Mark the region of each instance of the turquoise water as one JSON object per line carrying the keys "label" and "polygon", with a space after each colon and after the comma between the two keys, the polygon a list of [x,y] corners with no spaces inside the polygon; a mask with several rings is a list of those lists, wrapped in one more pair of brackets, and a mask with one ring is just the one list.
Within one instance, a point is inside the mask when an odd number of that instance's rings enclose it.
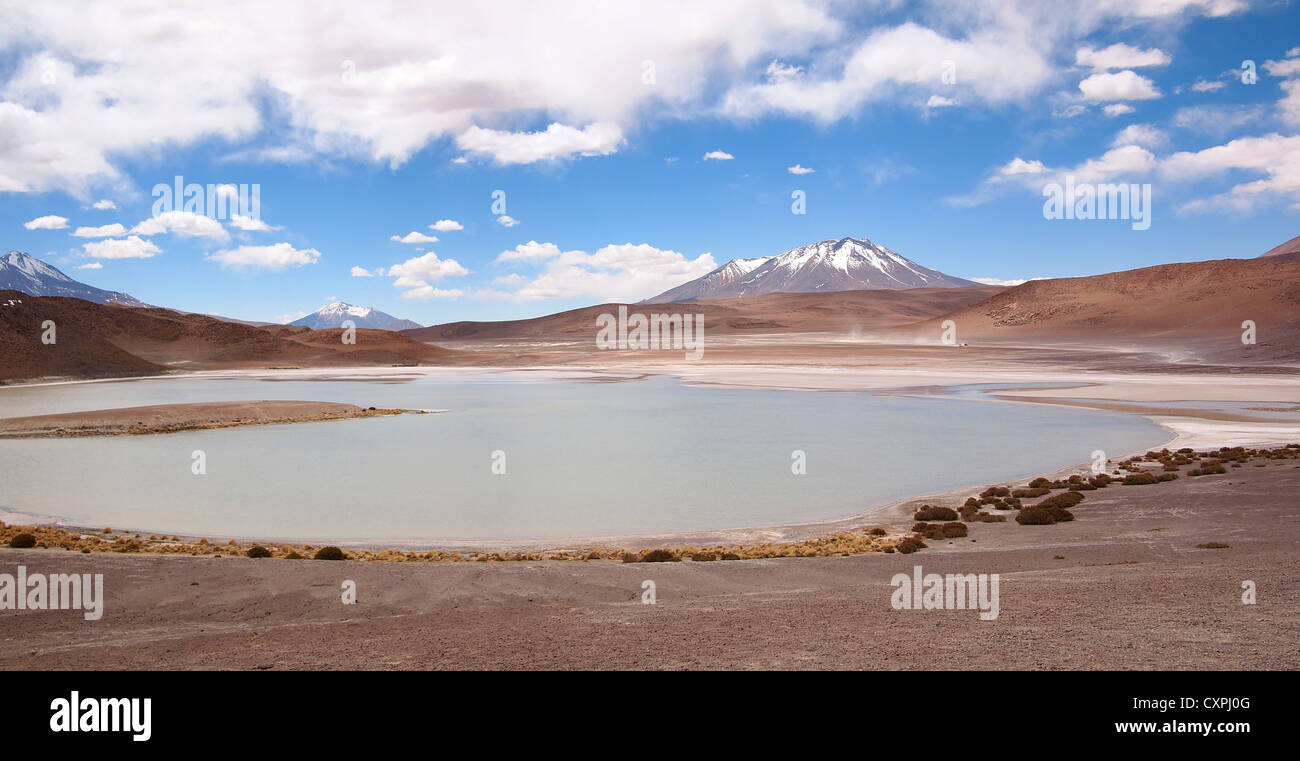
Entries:
{"label": "turquoise water", "polygon": [[[445,409],[443,413],[328,422],[245,427],[149,436],[0,441],[0,510],[54,517],[86,525],[227,537],[425,540],[548,538],[706,530],[811,522],[851,515],[883,502],[978,482],[993,482],[1088,461],[1095,449],[1117,454],[1152,447],[1170,438],[1166,431],[1139,416],[1062,407],[957,399],[873,396],[867,393],[698,388],[667,376],[610,383],[557,380],[518,373],[412,375],[406,382],[278,380],[196,377],[0,389],[0,417],[163,403],[264,399],[339,401],[366,406]],[[194,449],[206,453],[206,476],[190,472]],[[806,453],[806,476],[791,473],[793,451]],[[492,471],[494,452],[504,453],[505,474]]]}

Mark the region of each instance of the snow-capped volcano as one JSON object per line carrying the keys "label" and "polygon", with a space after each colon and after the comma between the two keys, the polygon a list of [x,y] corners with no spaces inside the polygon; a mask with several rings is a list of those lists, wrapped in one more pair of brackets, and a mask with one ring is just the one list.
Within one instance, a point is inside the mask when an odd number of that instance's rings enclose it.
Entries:
{"label": "snow-capped volcano", "polygon": [[0,290],[13,289],[34,296],[48,296],[76,298],[100,304],[114,303],[129,306],[148,306],[142,302],[124,293],[98,289],[72,279],[53,266],[23,252],[11,251],[0,258]]}
{"label": "snow-capped volcano", "polygon": [[352,305],[342,302],[333,302],[311,314],[289,323],[296,326],[304,326],[314,329],[342,328],[342,322],[351,320],[357,328],[377,329],[397,331],[424,327],[417,323],[407,320],[397,318],[372,308]]}
{"label": "snow-capped volcano", "polygon": [[927,287],[955,287],[974,286],[979,284],[927,268],[867,239],[843,238],[823,241],[794,249],[777,256],[732,260],[710,273],[649,299],[645,303],[658,303],[751,296],[781,292],[822,292],[852,290],[896,290]]}

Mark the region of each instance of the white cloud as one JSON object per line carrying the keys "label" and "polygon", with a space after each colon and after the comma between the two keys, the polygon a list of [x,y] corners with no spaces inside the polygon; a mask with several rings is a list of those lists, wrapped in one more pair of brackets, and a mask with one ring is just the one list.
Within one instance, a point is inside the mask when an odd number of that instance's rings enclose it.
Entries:
{"label": "white cloud", "polygon": [[501,225],[505,227],[510,228],[520,224],[520,221],[506,214],[501,214],[496,217],[496,221]]}
{"label": "white cloud", "polygon": [[1087,113],[1088,109],[1086,105],[1078,103],[1074,103],[1057,110],[1053,110],[1052,117],[1074,118]]}
{"label": "white cloud", "polygon": [[409,298],[439,298],[433,293],[437,290],[430,287],[428,281],[437,281],[445,277],[466,275],[470,272],[454,259],[440,259],[435,252],[429,252],[419,257],[413,257],[400,264],[389,266],[386,275],[396,278],[393,287],[416,291],[424,295],[408,296],[404,292],[403,296]]}
{"label": "white cloud", "polygon": [[1168,140],[1168,135],[1162,130],[1150,124],[1133,124],[1127,126],[1117,134],[1111,144],[1113,148],[1128,145],[1136,145],[1151,148],[1163,146]]}
{"label": "white cloud", "polygon": [[310,313],[303,311],[299,311],[275,316],[274,315],[273,320],[281,324],[287,324],[307,316]]}
{"label": "white cloud", "polygon": [[205,237],[220,241],[229,240],[229,234],[218,220],[193,212],[178,210],[171,210],[144,220],[133,227],[130,232],[142,235],[155,235],[167,232],[188,237]]}
{"label": "white cloud", "polygon": [[98,262],[91,262],[78,266],[78,269],[89,270],[99,270],[103,267],[102,263]]}
{"label": "white cloud", "polygon": [[[323,154],[359,156],[397,166],[435,142],[468,135],[473,128],[536,129],[538,114],[559,114],[571,125],[615,125],[622,135],[663,114],[686,117],[720,113],[744,117],[767,111],[806,115],[821,121],[854,115],[872,101],[918,102],[914,87],[931,93],[946,59],[957,63],[956,95],[963,103],[1029,100],[1060,80],[1060,64],[1095,32],[1182,22],[1192,13],[1217,17],[1246,7],[1240,0],[1107,0],[1063,6],[1028,2],[952,7],[934,1],[909,7],[887,2],[878,16],[854,4],[799,0],[664,1],[649,14],[642,3],[469,3],[435,9],[422,2],[394,2],[392,12],[377,16],[361,3],[332,8],[328,27],[298,6],[232,0],[196,11],[184,4],[159,4],[144,19],[104,3],[10,3],[0,27],[0,45],[12,51],[0,93],[0,192],[68,191],[88,197],[99,184],[124,182],[117,162],[149,150],[220,140],[251,161],[295,160]],[[609,151],[615,141],[586,134],[578,145],[518,148],[518,139],[505,138],[515,159],[554,155],[558,150]],[[649,56],[657,63],[654,87],[641,84],[641,63]],[[288,146],[277,127],[292,124]],[[276,119],[266,119],[267,101],[275,103]]]}
{"label": "white cloud", "polygon": [[359,266],[353,266],[350,270],[350,276],[355,277],[373,277],[376,275],[369,270],[368,270]]}
{"label": "white cloud", "polygon": [[[634,301],[651,296],[716,269],[717,265],[710,253],[704,253],[692,260],[675,251],[661,249],[645,244],[606,245],[592,254],[579,250],[562,251],[554,244],[531,241],[510,252],[504,252],[498,257],[499,261],[531,259],[535,265],[545,263],[540,273],[526,280],[512,278],[510,282],[519,286],[515,290],[497,295],[517,300],[589,298],[604,301]],[[536,255],[513,256],[522,250]]]}
{"label": "white cloud", "polygon": [[48,215],[39,217],[24,223],[24,227],[29,230],[41,229],[52,230],[65,229],[68,225],[68,219],[62,216]]}
{"label": "white cloud", "polygon": [[703,156],[703,160],[717,160],[722,161],[729,160],[733,160],[734,156],[722,150],[715,150],[705,153]]}
{"label": "white cloud", "polygon": [[501,252],[496,258],[496,262],[523,261],[533,261],[554,258],[562,253],[559,247],[552,243],[541,243],[531,240],[526,243],[517,245],[515,249]]}
{"label": "white cloud", "polygon": [[106,199],[103,199],[96,202],[92,205],[92,208],[98,210],[113,210],[118,209],[114,201]]}
{"label": "white cloud", "polygon": [[1103,112],[1111,118],[1133,113],[1137,110],[1133,106],[1123,103],[1113,103],[1103,107]]}
{"label": "white cloud", "polygon": [[443,219],[429,225],[430,229],[441,232],[457,231],[465,229],[462,225],[455,220],[447,219]]}
{"label": "white cloud", "polygon": [[272,226],[260,219],[256,219],[238,214],[232,214],[228,221],[231,226],[243,231],[268,231],[277,230],[280,228]]}
{"label": "white cloud", "polygon": [[787,170],[790,174],[797,175],[804,175],[813,173],[816,171],[810,168],[804,167],[796,163],[795,165],[788,167]]}
{"label": "white cloud", "polygon": [[1272,76],[1287,78],[1300,75],[1300,58],[1289,58],[1284,60],[1271,60],[1267,61],[1263,64],[1263,68]]}
{"label": "white cloud", "polygon": [[127,230],[121,223],[114,223],[97,227],[79,227],[71,234],[75,237],[95,238],[110,237],[118,237],[126,234]]}
{"label": "white cloud", "polygon": [[439,289],[426,284],[409,289],[400,294],[402,298],[413,299],[450,299],[455,300],[462,296],[463,292],[458,289]]}
{"label": "white cloud", "polygon": [[1234,185],[1227,191],[1208,198],[1194,200],[1183,205],[1181,211],[1205,211],[1219,209],[1253,212],[1257,205],[1277,200],[1289,201],[1294,207],[1300,207],[1300,135],[1284,136],[1275,133],[1263,136],[1240,138],[1221,145],[1194,152],[1176,152],[1162,163],[1162,172],[1172,180],[1181,181],[1210,176],[1220,176],[1234,170],[1254,173],[1259,178]]}
{"label": "white cloud", "polygon": [[1124,43],[1117,43],[1100,50],[1089,47],[1080,48],[1076,53],[1075,61],[1077,65],[1090,67],[1094,72],[1103,72],[1119,69],[1128,69],[1168,65],[1172,60],[1168,53],[1157,48],[1144,50],[1130,46]]}
{"label": "white cloud", "polygon": [[1175,127],[1210,136],[1224,136],[1234,131],[1253,125],[1261,119],[1264,109],[1259,105],[1202,105],[1180,108],[1174,114],[1171,121]]}
{"label": "white cloud", "polygon": [[780,83],[796,79],[803,74],[803,67],[783,64],[778,60],[773,59],[768,65],[765,70],[767,81],[773,83]]}
{"label": "white cloud", "polygon": [[1019,157],[1016,157],[999,169],[998,174],[1000,176],[1035,175],[1044,173],[1048,171],[1047,167],[1040,161],[1036,160],[1025,160]]}
{"label": "white cloud", "polygon": [[286,241],[277,244],[262,246],[241,246],[234,249],[218,251],[205,257],[220,263],[224,268],[237,269],[257,268],[277,270],[317,263],[321,253],[315,249],[296,249]]}
{"label": "white cloud", "polygon": [[93,258],[104,259],[150,258],[161,253],[161,249],[152,242],[132,235],[123,239],[113,239],[86,243],[82,246],[85,255]]}
{"label": "white cloud", "polygon": [[393,235],[389,237],[391,241],[409,244],[417,243],[424,244],[437,242],[439,239],[435,236],[426,235],[417,231],[412,231],[404,236]]}
{"label": "white cloud", "polygon": [[1215,92],[1225,87],[1226,83],[1222,81],[1215,81],[1199,80],[1191,85],[1191,89],[1196,92]]}
{"label": "white cloud", "polygon": [[943,108],[955,106],[958,102],[954,99],[935,94],[930,96],[925,105],[928,108]]}
{"label": "white cloud", "polygon": [[1032,280],[1043,280],[1048,278],[1040,277],[1013,279],[1003,279],[984,277],[970,278],[976,282],[987,285],[1008,286],[1016,286]]}
{"label": "white cloud", "polygon": [[525,164],[566,158],[573,155],[590,156],[608,155],[617,151],[624,141],[621,128],[616,124],[600,121],[580,130],[560,123],[551,123],[544,132],[511,132],[472,127],[457,136],[456,145],[466,152],[489,155],[499,164]]}
{"label": "white cloud", "polygon": [[1093,74],[1081,81],[1078,86],[1084,97],[1092,102],[1111,101],[1146,100],[1161,98],[1161,94],[1152,81],[1130,70],[1117,72]]}

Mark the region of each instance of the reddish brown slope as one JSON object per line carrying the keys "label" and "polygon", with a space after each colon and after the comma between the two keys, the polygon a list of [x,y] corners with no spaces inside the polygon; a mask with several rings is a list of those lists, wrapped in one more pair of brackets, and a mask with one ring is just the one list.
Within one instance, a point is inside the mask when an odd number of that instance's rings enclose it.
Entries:
{"label": "reddish brown slope", "polygon": [[[78,299],[28,296],[14,291],[0,291],[0,380],[61,376],[88,378],[150,374],[173,369],[201,369],[278,365],[319,366],[427,364],[454,360],[458,353],[387,331],[357,330],[356,344],[343,344],[340,330],[316,331],[300,327],[276,326],[265,328],[157,308],[134,308],[96,304]],[[55,323],[57,340],[51,347],[41,343],[41,324],[48,319]]]}
{"label": "reddish brown slope", "polygon": [[[750,334],[816,332],[854,332],[907,324],[979,302],[1004,289],[994,286],[983,287],[856,291],[824,293],[772,294],[764,296],[688,303],[627,305],[629,314],[675,313],[704,314],[707,334]],[[607,303],[530,319],[496,322],[457,322],[404,331],[404,335],[423,341],[474,340],[520,338],[566,338],[594,336],[597,317],[603,313],[617,314],[619,303]]]}
{"label": "reddish brown slope", "polygon": [[1268,347],[1274,358],[1300,357],[1300,257],[1271,257],[1243,260],[1221,260],[1163,265],[1088,277],[1032,281],[1009,289],[984,301],[915,326],[922,332],[936,332],[944,318],[956,322],[958,339],[1005,339],[1051,342],[1066,338],[1101,342],[1124,340],[1176,347],[1199,347],[1229,354],[1241,352],[1242,321],[1255,321],[1259,347]]}

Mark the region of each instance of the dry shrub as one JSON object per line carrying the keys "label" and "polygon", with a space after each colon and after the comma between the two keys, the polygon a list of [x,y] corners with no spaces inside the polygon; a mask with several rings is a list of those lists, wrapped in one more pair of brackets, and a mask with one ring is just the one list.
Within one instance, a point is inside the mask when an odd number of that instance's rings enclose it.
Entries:
{"label": "dry shrub", "polygon": [[1158,479],[1151,473],[1143,471],[1129,475],[1124,477],[1123,482],[1126,485],[1149,485],[1158,483]]}
{"label": "dry shrub", "polygon": [[677,562],[681,559],[677,555],[670,551],[665,549],[655,549],[644,552],[640,557],[640,562]]}
{"label": "dry shrub", "polygon": [[1056,522],[1049,510],[1035,507],[1031,507],[1020,511],[1016,518],[1016,522],[1022,525],[1048,525]]}
{"label": "dry shrub", "polygon": [[1049,509],[1054,507],[1065,508],[1073,507],[1084,500],[1084,496],[1080,493],[1076,491],[1066,491],[1054,495],[1039,502],[1030,509]]}
{"label": "dry shrub", "polygon": [[319,549],[312,558],[318,560],[343,560],[347,559],[347,555],[340,548],[332,546],[326,546]]}
{"label": "dry shrub", "polygon": [[15,535],[10,539],[9,546],[12,548],[32,548],[36,546],[37,542],[36,536],[28,532],[24,532]]}
{"label": "dry shrub", "polygon": [[1012,492],[1012,496],[1018,498],[1036,498],[1050,493],[1050,489],[1042,487],[1031,487],[1027,488],[1018,489]]}
{"label": "dry shrub", "polygon": [[999,497],[1006,497],[1011,495],[1010,489],[1008,487],[1000,486],[990,486],[984,491],[980,493],[980,497],[984,498]]}
{"label": "dry shrub", "polygon": [[919,537],[905,537],[893,548],[887,548],[886,552],[894,548],[898,553],[907,554],[913,553],[928,546]]}
{"label": "dry shrub", "polygon": [[247,550],[245,554],[250,558],[267,558],[272,556],[271,552],[265,547],[259,545],[255,545]]}
{"label": "dry shrub", "polygon": [[959,516],[957,512],[951,508],[938,506],[924,505],[914,514],[914,520],[921,521],[931,521],[935,520],[952,521],[957,520]]}
{"label": "dry shrub", "polygon": [[1229,544],[1218,542],[1209,542],[1196,545],[1197,549],[1220,549],[1229,548]]}

